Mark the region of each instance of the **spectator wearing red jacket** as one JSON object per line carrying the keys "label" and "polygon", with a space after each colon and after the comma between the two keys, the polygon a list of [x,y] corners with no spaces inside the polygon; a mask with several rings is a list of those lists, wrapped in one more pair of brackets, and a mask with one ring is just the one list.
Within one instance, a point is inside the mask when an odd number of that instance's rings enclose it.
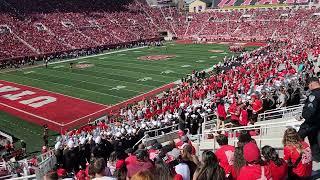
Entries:
{"label": "spectator wearing red jacket", "polygon": [[288,162],[289,167],[291,167],[293,171],[289,171],[289,178],[294,179],[307,179],[311,176],[312,170],[312,158],[311,149],[309,145],[306,142],[302,141],[297,132],[294,128],[289,128],[285,131],[283,139],[284,149],[284,160]]}
{"label": "spectator wearing red jacket", "polygon": [[243,148],[243,152],[244,158],[247,163],[247,165],[241,168],[240,173],[237,179],[240,180],[254,180],[261,179],[268,180],[272,180],[272,175],[269,167],[263,164],[260,157],[260,152],[256,144],[251,142],[246,144]]}
{"label": "spectator wearing red jacket", "polygon": [[216,140],[220,147],[215,153],[216,155],[220,166],[224,169],[226,176],[230,176],[234,169],[233,164],[234,166],[234,157],[235,147],[230,145],[228,145],[228,138],[224,135],[221,134],[216,137]]}
{"label": "spectator wearing red jacket", "polygon": [[249,122],[248,115],[247,106],[244,104],[241,108],[240,118],[239,120],[239,124],[242,126],[247,126]]}
{"label": "spectator wearing red jacket", "polygon": [[224,122],[226,119],[227,115],[223,101],[219,98],[216,102],[217,102],[217,118],[218,116],[217,121],[217,129],[220,129],[220,125],[222,125],[223,130],[225,127],[225,122]]}
{"label": "spectator wearing red jacket", "polygon": [[240,105],[237,99],[234,99],[234,101],[229,108],[229,112],[231,115],[231,122],[236,125],[239,125],[240,108],[239,105]]}
{"label": "spectator wearing red jacket", "polygon": [[253,123],[257,122],[258,115],[263,109],[263,102],[259,99],[257,95],[255,95],[255,94],[251,96],[252,100],[252,105],[251,103],[252,109],[252,122],[253,120],[252,124]]}
{"label": "spectator wearing red jacket", "polygon": [[288,166],[286,162],[281,158],[279,158],[279,156],[275,149],[270,146],[267,145],[262,148],[262,154],[264,158],[266,165],[268,165],[271,171],[272,176],[273,180],[284,180],[287,178],[288,172]]}

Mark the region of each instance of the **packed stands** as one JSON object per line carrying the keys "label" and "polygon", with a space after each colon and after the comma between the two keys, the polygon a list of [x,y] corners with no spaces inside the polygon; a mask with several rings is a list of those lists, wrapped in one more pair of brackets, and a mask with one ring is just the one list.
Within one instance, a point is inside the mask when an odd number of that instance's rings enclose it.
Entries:
{"label": "packed stands", "polygon": [[[310,146],[299,138],[295,130],[291,128],[283,132],[283,159],[271,148],[272,154],[277,160],[267,158],[268,151],[263,151],[265,163],[261,163],[259,147],[253,137],[264,133],[255,129],[264,125],[256,123],[260,114],[265,111],[300,104],[301,99],[306,99],[305,79],[316,74],[314,70],[314,61],[318,59],[320,52],[318,33],[320,29],[311,29],[306,27],[317,27],[319,22],[313,15],[319,9],[275,10],[264,11],[257,9],[246,12],[213,12],[183,15],[173,8],[151,8],[138,2],[121,6],[114,1],[108,2],[97,1],[96,5],[88,4],[76,5],[71,1],[69,6],[64,6],[60,3],[36,1],[34,3],[52,12],[45,12],[32,5],[22,8],[15,0],[7,0],[6,8],[10,7],[10,12],[15,14],[16,20],[1,14],[10,30],[1,31],[1,40],[7,50],[2,50],[1,58],[4,59],[41,53],[55,52],[52,46],[61,51],[86,48],[108,44],[135,41],[157,37],[157,30],[169,30],[179,38],[231,39],[256,40],[272,40],[271,43],[251,53],[245,52],[238,57],[227,58],[215,68],[215,73],[193,72],[191,76],[184,78],[179,86],[164,93],[162,97],[149,99],[142,103],[126,107],[109,115],[103,121],[64,133],[57,139],[54,149],[57,166],[46,176],[73,177],[84,179],[104,176],[134,179],[134,176],[152,176],[150,171],[157,175],[169,175],[164,179],[206,179],[211,178],[224,179],[227,174],[243,179],[254,177],[246,163],[262,169],[264,175],[258,174],[256,179],[262,177],[270,180],[273,175],[272,160],[279,167],[285,166],[289,159],[299,160],[299,153],[289,154],[287,148],[304,152],[304,161],[298,163],[299,167],[293,167],[294,175],[301,177],[310,176],[312,163]],[[237,137],[237,147],[229,147],[233,158],[230,162],[242,160],[239,166],[227,169],[221,161],[219,154],[204,150],[204,161],[200,162],[196,155],[200,155],[186,135],[202,135],[204,139],[216,139],[220,147],[228,144],[228,139]],[[151,148],[147,150],[139,139],[154,136],[147,130],[162,128],[164,134],[170,132],[176,125],[180,128],[178,142],[170,142],[168,146],[155,141],[150,144]],[[201,125],[208,114],[215,114],[210,120],[214,120],[215,125],[206,133]],[[22,16],[34,12],[28,20],[39,24],[33,29]],[[38,36],[40,43],[33,39],[28,39],[27,34]],[[5,42],[16,38],[23,38],[13,44]],[[20,51],[8,51],[11,46],[16,46]],[[201,177],[208,172],[216,172],[209,177]],[[89,7],[84,13],[79,13],[76,9],[82,9]],[[108,7],[102,11],[98,6]],[[73,11],[63,12],[70,7]],[[49,36],[40,31],[48,31]],[[291,115],[291,122],[296,121]],[[138,172],[139,167],[145,171]],[[284,175],[289,171],[285,168]],[[235,158],[239,153],[241,158]],[[186,23],[187,15],[190,20]],[[300,172],[301,167],[306,171]],[[227,125],[227,118],[231,122]],[[60,8],[61,12],[55,12]]]}

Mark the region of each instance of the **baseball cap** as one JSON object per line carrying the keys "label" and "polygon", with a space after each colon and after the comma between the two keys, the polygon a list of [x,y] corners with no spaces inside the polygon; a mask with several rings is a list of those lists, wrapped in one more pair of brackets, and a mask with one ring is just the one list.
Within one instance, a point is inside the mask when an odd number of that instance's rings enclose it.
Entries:
{"label": "baseball cap", "polygon": [[308,85],[313,82],[318,82],[319,84],[319,78],[315,77],[311,77],[306,80],[306,85]]}
{"label": "baseball cap", "polygon": [[260,156],[260,151],[255,143],[251,142],[249,143],[248,143],[244,146],[243,150],[244,158],[247,162],[252,162],[258,160],[259,160]]}

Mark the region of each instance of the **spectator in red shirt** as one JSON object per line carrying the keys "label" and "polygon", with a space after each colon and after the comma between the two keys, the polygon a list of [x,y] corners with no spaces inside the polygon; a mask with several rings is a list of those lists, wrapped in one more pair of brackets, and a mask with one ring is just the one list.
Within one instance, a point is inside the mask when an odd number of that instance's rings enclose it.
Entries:
{"label": "spectator in red shirt", "polygon": [[179,149],[180,149],[184,148],[182,146],[185,144],[189,144],[191,146],[192,150],[192,155],[195,155],[196,151],[193,145],[192,144],[192,143],[186,135],[181,137],[179,142],[176,143],[176,147]]}
{"label": "spectator in red shirt", "polygon": [[132,148],[130,148],[125,151],[128,155],[128,156],[125,160],[125,164],[127,165],[136,161],[136,155],[135,157],[134,152]]}
{"label": "spectator in red shirt", "polygon": [[220,147],[215,153],[215,156],[216,154],[220,166],[224,169],[226,176],[230,177],[231,174],[234,170],[233,163],[234,165],[234,157],[235,147],[230,145],[228,145],[228,138],[224,135],[221,134],[216,137],[216,140]]}
{"label": "spectator in red shirt", "polygon": [[244,157],[245,161],[246,159],[247,165],[241,168],[240,173],[237,179],[240,180],[254,180],[261,179],[268,180],[272,180],[272,177],[271,172],[268,166],[263,165],[263,162],[261,161],[259,149],[255,143],[250,142],[246,144],[243,148]]}
{"label": "spectator in red shirt", "polygon": [[231,122],[235,125],[239,125],[239,124],[240,108],[240,106],[239,108],[240,102],[236,99],[234,99],[234,101],[229,108],[229,112],[231,115]]}
{"label": "spectator in red shirt", "polygon": [[219,98],[216,102],[217,102],[217,118],[218,116],[217,121],[217,129],[220,129],[220,125],[221,123],[223,130],[225,127],[225,122],[224,122],[226,119],[227,115],[223,101]]}
{"label": "spectator in red shirt", "polygon": [[270,168],[273,180],[284,180],[287,178],[288,172],[288,166],[286,162],[281,158],[280,158],[275,149],[270,146],[267,145],[262,148],[262,154],[266,163],[269,167]]}
{"label": "spectator in red shirt", "polygon": [[247,126],[249,122],[248,117],[247,106],[244,104],[241,108],[241,112],[240,116],[239,123],[241,126]]}
{"label": "spectator in red shirt", "polygon": [[128,172],[127,177],[130,178],[135,174],[140,171],[148,170],[152,170],[153,169],[153,165],[150,160],[149,157],[148,152],[145,150],[137,150],[136,154],[137,160],[134,162],[127,165],[127,168]]}
{"label": "spectator in red shirt", "polygon": [[262,101],[258,98],[258,96],[254,94],[254,95],[251,96],[252,100],[252,105],[251,103],[252,109],[252,123],[258,122],[257,121],[258,115],[263,109],[263,105]]}
{"label": "spectator in red shirt", "polygon": [[284,160],[288,162],[289,170],[289,178],[294,179],[307,179],[311,176],[312,170],[312,156],[310,147],[306,142],[302,141],[297,132],[294,128],[289,128],[285,131],[283,139],[284,149]]}

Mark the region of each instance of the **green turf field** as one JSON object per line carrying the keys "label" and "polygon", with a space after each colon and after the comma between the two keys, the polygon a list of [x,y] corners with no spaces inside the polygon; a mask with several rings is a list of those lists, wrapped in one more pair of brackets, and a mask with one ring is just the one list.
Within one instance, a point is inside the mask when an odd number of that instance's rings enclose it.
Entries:
{"label": "green turf field", "polygon": [[[51,91],[108,105],[111,105],[149,91],[179,79],[192,72],[192,70],[202,70],[210,68],[221,60],[225,56],[231,56],[227,45],[221,45],[213,44],[209,45],[197,44],[192,44],[188,45],[169,43],[162,47],[156,47],[136,49],[110,54],[104,54],[82,58],[73,62],[76,64],[91,64],[94,66],[81,69],[77,68],[69,69],[69,62],[50,64],[47,69],[43,66],[19,70],[0,74],[0,79],[40,88]],[[41,137],[42,133],[42,128],[2,112],[0,114],[0,129],[16,136],[17,138],[25,140],[32,151],[38,149],[42,143]],[[176,57],[167,60],[153,61],[143,61],[136,58],[147,55],[175,55]],[[217,53],[209,52],[209,50],[221,50],[225,52]],[[250,47],[246,50],[251,50],[256,47]]]}

